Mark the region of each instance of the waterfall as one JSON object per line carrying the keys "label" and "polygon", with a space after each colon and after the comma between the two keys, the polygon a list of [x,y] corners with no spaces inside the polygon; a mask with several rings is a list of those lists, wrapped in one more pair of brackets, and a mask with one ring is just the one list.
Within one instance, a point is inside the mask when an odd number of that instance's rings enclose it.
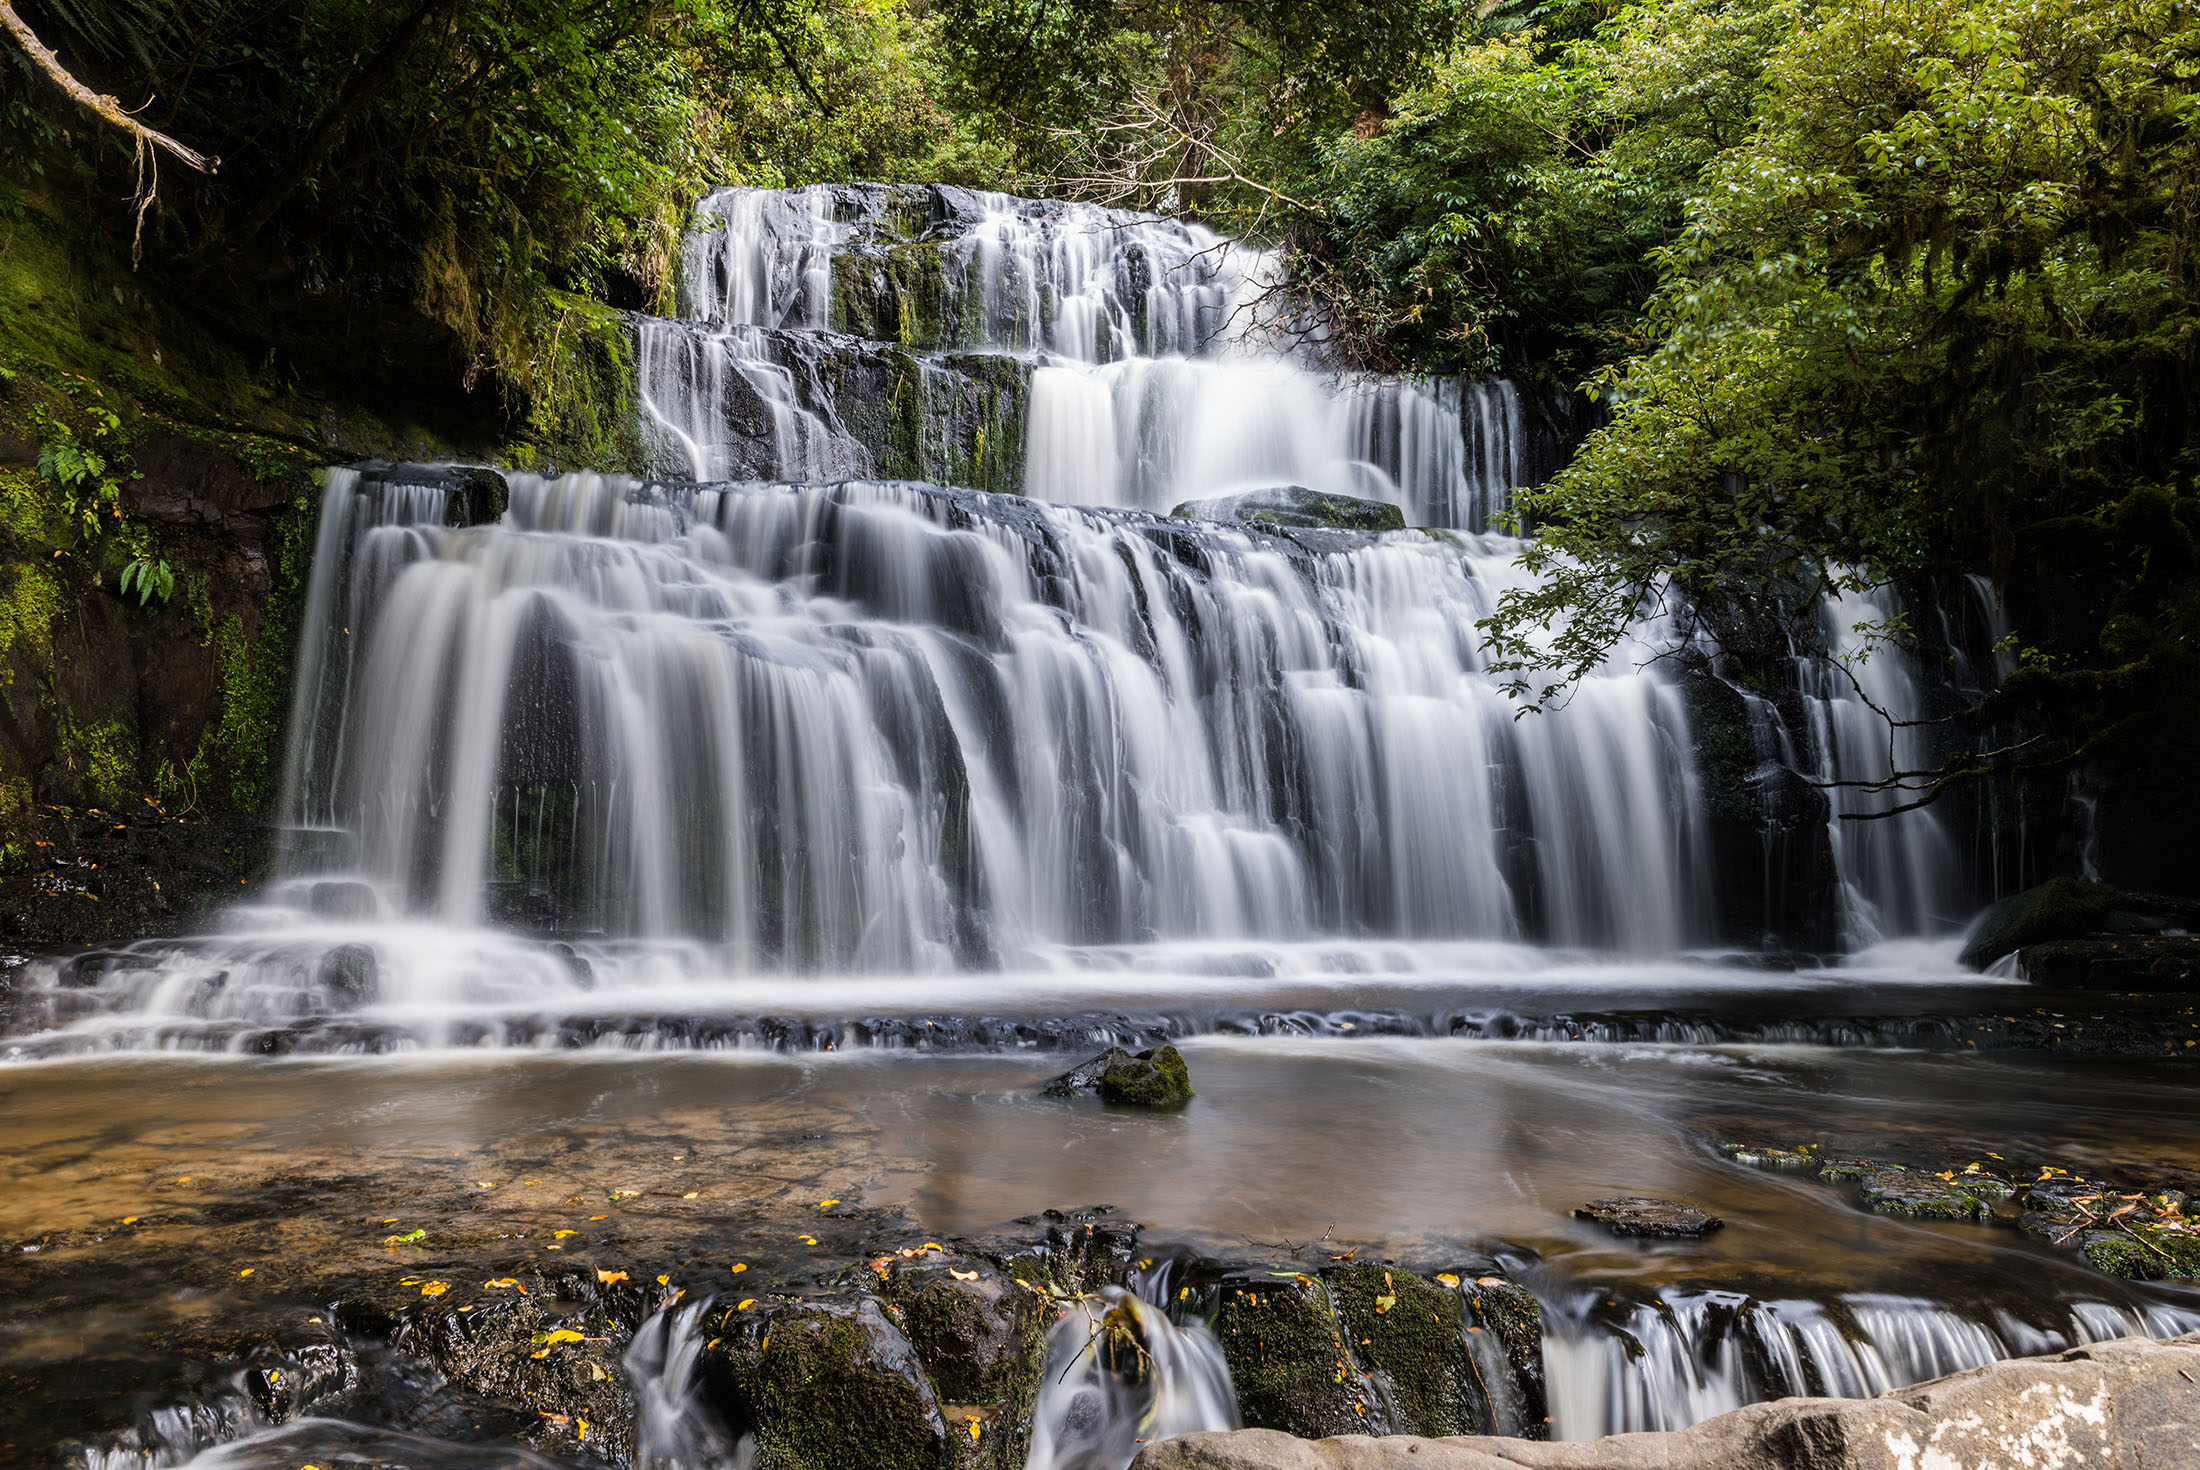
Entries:
{"label": "waterfall", "polygon": [[1687,941],[1704,909],[1683,715],[1673,686],[1637,668],[1655,627],[1555,715],[1520,722],[1483,669],[1474,623],[1517,576],[1508,545],[1413,535],[1359,538],[1321,555],[1275,536],[896,484],[647,486],[593,476],[517,477],[503,522],[461,529],[427,521],[406,486],[337,473],[323,514],[354,536],[322,565],[328,623],[306,633],[322,707],[296,727],[293,821],[349,838],[342,861],[296,868],[282,891],[309,908],[339,891],[371,914],[468,928],[537,911],[560,928],[725,945],[741,967],[922,971],[1002,962],[1061,945],[1312,934],[1511,938],[1667,952]]}
{"label": "waterfall", "polygon": [[1543,1351],[1554,1439],[1585,1440],[1609,1434],[1682,1428],[1750,1403],[1788,1396],[1868,1397],[2006,1358],[2059,1352],[2076,1345],[2126,1336],[2170,1337],[2200,1327],[2200,1312],[2163,1303],[2077,1302],[2060,1324],[2035,1325],[1998,1311],[1991,1321],[1924,1300],[1904,1296],[1856,1295],[1827,1301],[1760,1299],[1744,1293],[1669,1287],[1647,1301],[1627,1301],[1598,1290],[1546,1303]]}
{"label": "waterfall", "polygon": [[1168,1313],[1133,1289],[1110,1287],[1083,1299],[1049,1331],[1025,1470],[1124,1470],[1148,1441],[1181,1434],[1238,1428],[1240,1423],[1228,1370],[1219,1344],[1201,1323],[1174,1323]]}
{"label": "waterfall", "polygon": [[1818,780],[1828,784],[1833,814],[1829,829],[1842,887],[1844,935],[1853,949],[1896,935],[1951,932],[1970,916],[1957,883],[1961,860],[1941,812],[1931,807],[1896,812],[1917,797],[1915,786],[1870,787],[1899,773],[1928,771],[1938,763],[1927,733],[1913,723],[1925,707],[1922,679],[1913,657],[1892,637],[1874,636],[1893,625],[1899,610],[1885,590],[1830,596],[1823,605],[1829,657],[1797,660]]}
{"label": "waterfall", "polygon": [[747,1470],[753,1459],[753,1444],[746,1437],[736,1442],[702,1395],[702,1359],[707,1336],[706,1319],[715,1299],[706,1298],[658,1310],[641,1324],[627,1350],[622,1365],[634,1390],[636,1409],[636,1470]]}
{"label": "waterfall", "polygon": [[[792,190],[725,189],[706,197],[682,253],[679,320],[637,319],[639,395],[658,473],[692,479],[826,480],[889,473],[1024,492],[1050,502],[1164,510],[1199,495],[1289,484],[1399,503],[1415,525],[1493,529],[1521,475],[1526,437],[1521,397],[1509,383],[1408,380],[1321,370],[1313,338],[1277,308],[1278,269],[1267,254],[1188,222],[942,187],[816,186]],[[994,470],[959,462],[920,441],[952,436],[972,412],[973,357],[1010,366],[1025,408],[988,423]],[[882,416],[866,398],[889,397],[895,408]]]}

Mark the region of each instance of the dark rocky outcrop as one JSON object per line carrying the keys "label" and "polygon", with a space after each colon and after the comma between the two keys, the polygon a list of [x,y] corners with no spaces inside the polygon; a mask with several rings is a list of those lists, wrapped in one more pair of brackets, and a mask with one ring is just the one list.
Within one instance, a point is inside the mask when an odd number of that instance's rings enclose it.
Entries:
{"label": "dark rocky outcrop", "polygon": [[2035,984],[2061,989],[2188,994],[2200,992],[2200,937],[2105,936],[2092,938],[2056,940],[2028,945],[2018,952],[2025,976]]}
{"label": "dark rocky outcrop", "polygon": [[2200,1464],[2200,1334],[2163,1343],[2125,1338],[2055,1355],[2007,1361],[1865,1400],[1792,1398],[1744,1407],[1682,1431],[1620,1435],[1585,1443],[1545,1444],[1489,1437],[1306,1440],[1260,1430],[1184,1436],[1149,1446],[1134,1463],[1134,1470],[1617,1470],[1902,1470],[2050,1464],[2128,1470]]}
{"label": "dark rocky outcrop", "polygon": [[2109,885],[2060,876],[1996,903],[1977,921],[1960,957],[1963,964],[1982,969],[2003,956],[2038,942],[2079,938],[2099,930],[2110,921],[2116,891]]}

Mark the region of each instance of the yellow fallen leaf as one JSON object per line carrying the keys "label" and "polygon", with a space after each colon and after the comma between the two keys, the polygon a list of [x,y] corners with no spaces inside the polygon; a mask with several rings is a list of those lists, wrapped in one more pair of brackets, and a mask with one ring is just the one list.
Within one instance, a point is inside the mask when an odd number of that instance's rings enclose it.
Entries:
{"label": "yellow fallen leaf", "polygon": [[839,1199],[830,1198],[819,1201],[817,1207],[821,1209],[830,1207],[839,1203]]}
{"label": "yellow fallen leaf", "polygon": [[978,1279],[979,1273],[975,1270],[967,1272],[957,1270],[950,1267],[950,1277],[959,1281],[973,1281]]}
{"label": "yellow fallen leaf", "polygon": [[254,1272],[254,1268],[244,1268],[238,1272],[240,1278],[250,1277]]}
{"label": "yellow fallen leaf", "polygon": [[691,1200],[699,1197],[699,1191],[690,1191],[683,1194],[681,1198],[685,1200]]}
{"label": "yellow fallen leaf", "polygon": [[589,1426],[585,1419],[576,1418],[574,1422],[576,1426],[576,1437],[580,1440],[585,1440]]}
{"label": "yellow fallen leaf", "polygon": [[814,1245],[818,1243],[817,1238],[811,1235],[806,1234],[799,1237],[800,1241],[806,1244]]}
{"label": "yellow fallen leaf", "polygon": [[510,1289],[515,1289],[525,1295],[527,1290],[521,1282],[514,1278],[495,1278],[484,1283],[485,1288]]}
{"label": "yellow fallen leaf", "polygon": [[743,1299],[736,1304],[736,1310],[747,1310],[755,1305],[755,1299]]}
{"label": "yellow fallen leaf", "polygon": [[730,1268],[731,1272],[737,1274],[743,1272],[749,1269],[746,1263],[735,1263]]}
{"label": "yellow fallen leaf", "polygon": [[534,1340],[547,1346],[556,1346],[564,1343],[585,1341],[585,1336],[582,1332],[567,1328],[560,1328],[538,1335]]}
{"label": "yellow fallen leaf", "polygon": [[398,1217],[386,1217],[379,1222],[389,1224],[392,1223],[398,1223]]}
{"label": "yellow fallen leaf", "polygon": [[139,1217],[134,1216],[123,1217],[121,1221],[122,1225],[130,1225],[138,1222]]}
{"label": "yellow fallen leaf", "polygon": [[977,1416],[966,1416],[966,1426],[969,1434],[973,1441],[980,1440],[982,1433],[982,1422]]}
{"label": "yellow fallen leaf", "polygon": [[614,1271],[598,1268],[595,1273],[599,1283],[607,1285],[628,1280],[628,1273],[623,1270]]}
{"label": "yellow fallen leaf", "polygon": [[1461,1283],[1459,1276],[1448,1273],[1437,1273],[1435,1279],[1442,1283],[1447,1287],[1457,1289]]}
{"label": "yellow fallen leaf", "polygon": [[421,1295],[428,1297],[438,1297],[446,1293],[450,1288],[449,1283],[440,1281],[429,1281],[421,1285]]}
{"label": "yellow fallen leaf", "polygon": [[183,1176],[174,1181],[178,1184],[187,1184],[193,1182],[193,1176]]}
{"label": "yellow fallen leaf", "polygon": [[876,1274],[882,1277],[886,1276],[889,1272],[891,1264],[891,1258],[882,1256],[869,1262],[869,1268]]}
{"label": "yellow fallen leaf", "polygon": [[496,1187],[495,1183],[488,1181],[476,1181],[477,1187],[483,1189],[492,1189]]}
{"label": "yellow fallen leaf", "polygon": [[596,1216],[588,1217],[588,1221],[601,1221],[608,1217],[604,1215],[600,1215]]}
{"label": "yellow fallen leaf", "polygon": [[577,1233],[575,1229],[560,1229],[553,1232],[553,1238],[561,1240]]}
{"label": "yellow fallen leaf", "polygon": [[658,1285],[669,1285],[669,1275],[660,1274],[655,1278]]}

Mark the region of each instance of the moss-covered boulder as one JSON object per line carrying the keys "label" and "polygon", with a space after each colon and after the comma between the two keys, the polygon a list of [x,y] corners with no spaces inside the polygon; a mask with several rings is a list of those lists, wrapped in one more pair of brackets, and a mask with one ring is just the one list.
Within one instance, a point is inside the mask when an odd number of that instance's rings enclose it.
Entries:
{"label": "moss-covered boulder", "polygon": [[1496,1272],[1440,1272],[1436,1279],[1444,1283],[1456,1277],[1469,1321],[1469,1350],[1483,1347],[1482,1339],[1493,1340],[1499,1352],[1476,1351],[1475,1357],[1483,1375],[1480,1384],[1490,1405],[1494,1431],[1537,1440],[1548,1437],[1548,1412],[1542,1353],[1543,1325],[1541,1302],[1524,1286]]}
{"label": "moss-covered boulder", "polygon": [[1241,1414],[1247,1426],[1278,1429],[1307,1439],[1339,1434],[1388,1433],[1399,1429],[1390,1382],[1378,1371],[1370,1369],[1357,1354],[1327,1282],[1306,1273],[1249,1271],[1225,1276],[1218,1285],[1212,1327],[1228,1365]]}
{"label": "moss-covered boulder", "polygon": [[1172,509],[1171,516],[1288,529],[1319,529],[1367,532],[1401,531],[1407,528],[1402,511],[1396,504],[1312,490],[1304,486],[1289,485],[1185,502]]}
{"label": "moss-covered boulder", "polygon": [[1488,1394],[1466,1336],[1468,1325],[1460,1292],[1398,1268],[1354,1265],[1324,1273],[1358,1359],[1388,1379],[1400,1431],[1432,1436],[1493,1432],[1494,1420]]}
{"label": "moss-covered boulder", "polygon": [[915,1350],[934,1387],[958,1463],[1021,1466],[1028,1441],[1030,1413],[1042,1366],[1045,1323],[1040,1296],[989,1262],[924,1251],[914,1258],[890,1262],[885,1283],[890,1312]]}
{"label": "moss-covered boulder", "polygon": [[1068,1098],[1091,1094],[1113,1104],[1161,1109],[1178,1107],[1194,1098],[1183,1057],[1172,1044],[1134,1054],[1114,1047],[1051,1080],[1042,1090],[1043,1095]]}
{"label": "moss-covered boulder", "polygon": [[2113,911],[2115,890],[2109,885],[2062,876],[1995,903],[1978,921],[1960,956],[1963,964],[1982,969],[2011,952],[2045,941],[2078,938],[2097,931],[2107,924]]}
{"label": "moss-covered boulder", "polygon": [[729,1310],[705,1350],[714,1386],[756,1436],[756,1470],[933,1470],[946,1455],[947,1432],[939,1401],[912,1344],[875,1298],[865,1296],[852,1305],[824,1302],[789,1305],[761,1315]]}
{"label": "moss-covered boulder", "polygon": [[1098,1092],[1103,1101],[1115,1104],[1159,1109],[1180,1107],[1193,1098],[1186,1065],[1175,1046],[1166,1045],[1136,1055],[1107,1069],[1098,1080]]}

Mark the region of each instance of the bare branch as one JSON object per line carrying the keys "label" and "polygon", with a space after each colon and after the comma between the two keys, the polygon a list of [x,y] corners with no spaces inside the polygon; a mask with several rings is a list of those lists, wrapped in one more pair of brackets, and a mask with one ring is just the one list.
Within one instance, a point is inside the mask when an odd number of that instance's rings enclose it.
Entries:
{"label": "bare branch", "polygon": [[[77,103],[131,137],[141,151],[150,148],[166,151],[191,168],[209,174],[218,170],[219,159],[206,156],[174,139],[135,120],[115,96],[96,94],[67,71],[53,52],[40,41],[7,0],[0,0],[0,21],[43,72]],[[150,174],[141,163],[138,199],[140,217],[152,198]]]}

